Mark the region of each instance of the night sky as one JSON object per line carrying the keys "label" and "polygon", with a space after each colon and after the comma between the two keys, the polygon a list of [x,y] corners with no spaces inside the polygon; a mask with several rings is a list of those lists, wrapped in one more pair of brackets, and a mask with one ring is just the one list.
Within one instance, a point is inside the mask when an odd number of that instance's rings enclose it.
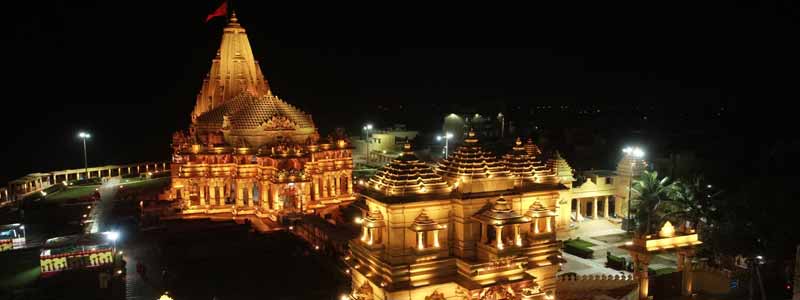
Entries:
{"label": "night sky", "polygon": [[[800,35],[800,12],[788,2],[726,2],[709,4],[670,2],[664,6],[614,6],[545,8],[480,5],[433,6],[429,4],[397,2],[384,6],[320,6],[310,3],[294,8],[265,1],[239,0],[233,3],[274,93],[312,114],[322,133],[341,126],[355,131],[366,120],[386,123],[399,120],[423,131],[436,126],[433,111],[483,104],[499,107],[536,103],[655,105],[677,111],[724,105],[732,108],[729,135],[740,135],[756,144],[781,139],[796,144],[794,104],[798,99],[798,47],[794,45]],[[0,158],[0,183],[36,171],[82,167],[82,148],[76,133],[82,128],[94,134],[88,146],[90,165],[168,159],[171,132],[187,128],[196,93],[217,48],[225,20],[219,18],[207,24],[202,21],[221,1],[56,1],[4,4],[4,27],[12,29],[2,35],[3,105],[0,122],[6,133]],[[379,106],[391,106],[392,114],[378,115]],[[748,149],[719,149],[744,153]]]}

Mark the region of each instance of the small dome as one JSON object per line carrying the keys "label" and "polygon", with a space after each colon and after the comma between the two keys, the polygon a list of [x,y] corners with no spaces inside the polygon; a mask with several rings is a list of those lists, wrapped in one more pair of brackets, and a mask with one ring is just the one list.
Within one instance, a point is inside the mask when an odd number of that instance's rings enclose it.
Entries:
{"label": "small dome", "polygon": [[418,194],[449,192],[449,187],[444,179],[433,171],[432,168],[417,158],[411,148],[411,144],[405,144],[402,154],[390,163],[381,167],[375,175],[369,179],[369,183],[371,187],[384,193],[389,194],[420,193]]}
{"label": "small dome", "polygon": [[482,148],[474,131],[470,130],[463,144],[459,147],[450,155],[438,163],[435,170],[438,174],[451,179],[457,179],[463,177],[475,179],[498,177],[509,177],[510,173],[506,165],[496,157],[493,153],[486,151]]}
{"label": "small dome", "polygon": [[440,229],[440,227],[436,221],[432,219],[426,214],[424,209],[415,219],[410,228],[414,231],[428,231]]}

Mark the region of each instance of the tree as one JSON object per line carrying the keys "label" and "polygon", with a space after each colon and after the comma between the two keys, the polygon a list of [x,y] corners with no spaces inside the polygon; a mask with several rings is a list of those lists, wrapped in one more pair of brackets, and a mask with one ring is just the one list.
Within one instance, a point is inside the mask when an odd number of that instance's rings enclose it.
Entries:
{"label": "tree", "polygon": [[643,237],[651,233],[651,225],[654,223],[660,223],[661,217],[658,215],[662,205],[672,200],[668,197],[672,192],[674,185],[670,183],[668,177],[659,178],[657,171],[645,171],[632,183],[632,206],[638,226],[636,232],[638,236]]}
{"label": "tree", "polygon": [[716,210],[718,207],[716,203],[721,192],[712,188],[712,186],[704,183],[702,176],[697,176],[687,181],[676,181],[673,185],[669,192],[670,201],[665,204],[665,217],[683,224],[690,223],[687,225],[694,228],[700,233],[706,229],[706,225],[712,224],[712,220],[719,221],[719,215]]}

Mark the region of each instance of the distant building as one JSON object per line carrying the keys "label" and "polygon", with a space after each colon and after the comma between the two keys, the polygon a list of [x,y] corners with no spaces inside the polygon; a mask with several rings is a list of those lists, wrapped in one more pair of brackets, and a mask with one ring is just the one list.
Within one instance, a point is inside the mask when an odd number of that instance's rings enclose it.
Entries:
{"label": "distant building", "polygon": [[392,127],[370,132],[366,140],[357,140],[353,143],[355,147],[354,157],[357,163],[365,164],[371,166],[381,166],[392,161],[401,154],[403,145],[415,139],[419,131],[409,130],[402,124],[396,124]]}

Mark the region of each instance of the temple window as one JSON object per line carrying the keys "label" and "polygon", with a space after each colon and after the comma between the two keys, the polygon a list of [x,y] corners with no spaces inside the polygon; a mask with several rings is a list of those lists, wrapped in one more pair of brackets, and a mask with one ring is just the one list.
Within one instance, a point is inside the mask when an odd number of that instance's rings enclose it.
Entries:
{"label": "temple window", "polygon": [[416,242],[414,248],[418,250],[422,250],[436,248],[440,248],[441,246],[439,234],[439,231],[446,228],[446,225],[441,225],[427,215],[424,210],[415,219],[409,229],[416,233]]}
{"label": "temple window", "polygon": [[382,243],[382,229],[385,225],[383,217],[380,211],[374,210],[369,212],[367,216],[363,219],[362,228],[362,232],[361,241],[369,245],[378,245]]}

